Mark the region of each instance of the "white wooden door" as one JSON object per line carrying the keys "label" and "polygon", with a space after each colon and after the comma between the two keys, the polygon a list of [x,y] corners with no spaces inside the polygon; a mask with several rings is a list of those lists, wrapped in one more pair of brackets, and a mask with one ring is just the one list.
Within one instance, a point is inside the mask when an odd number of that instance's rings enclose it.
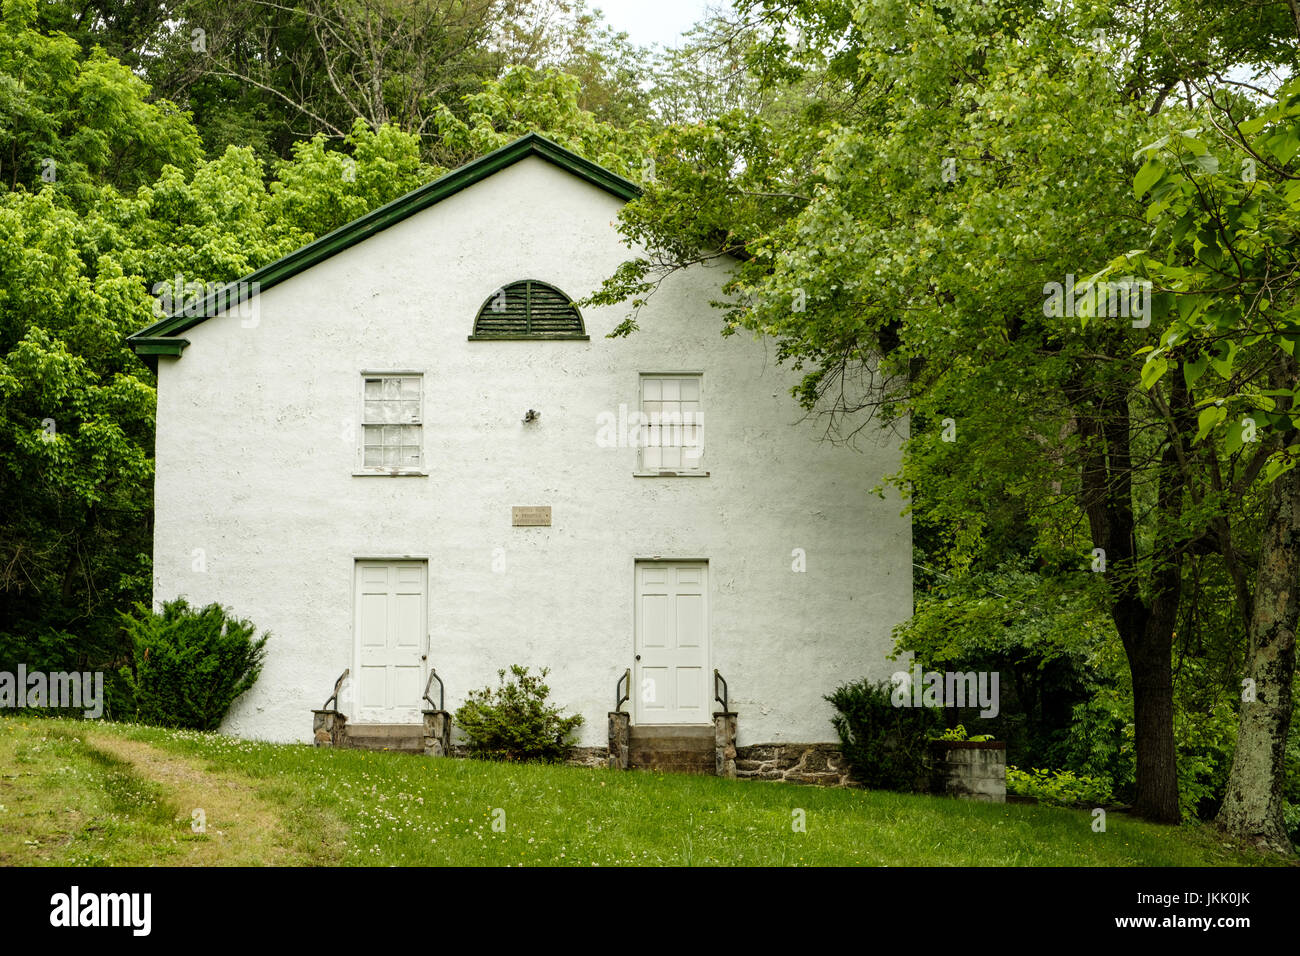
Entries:
{"label": "white wooden door", "polygon": [[640,562],[636,563],[635,622],[634,714],[638,724],[709,724],[711,720],[707,593],[707,564],[700,562]]}
{"label": "white wooden door", "polygon": [[357,715],[352,720],[357,723],[420,723],[424,685],[427,624],[427,566],[424,562],[357,561],[356,566],[355,631],[357,651],[356,672]]}

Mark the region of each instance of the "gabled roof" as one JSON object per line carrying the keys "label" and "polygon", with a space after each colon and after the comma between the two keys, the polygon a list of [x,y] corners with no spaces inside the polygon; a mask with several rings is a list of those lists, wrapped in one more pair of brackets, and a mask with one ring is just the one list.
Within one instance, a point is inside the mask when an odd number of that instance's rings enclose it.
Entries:
{"label": "gabled roof", "polygon": [[127,337],[127,341],[140,357],[156,362],[156,355],[180,355],[189,342],[179,335],[232,304],[249,298],[249,288],[261,292],[289,278],[517,162],[531,156],[539,157],[628,202],[641,194],[641,188],[633,182],[583,158],[536,133],[530,133],[392,201],[244,277],[209,294],[200,305],[178,309],[153,324]]}

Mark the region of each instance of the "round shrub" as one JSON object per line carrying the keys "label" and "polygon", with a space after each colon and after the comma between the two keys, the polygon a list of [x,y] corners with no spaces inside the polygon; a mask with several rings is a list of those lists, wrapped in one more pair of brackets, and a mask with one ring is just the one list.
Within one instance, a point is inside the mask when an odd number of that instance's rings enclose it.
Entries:
{"label": "round shrub", "polygon": [[928,741],[940,728],[941,716],[935,709],[922,707],[897,707],[891,702],[894,686],[888,679],[874,683],[863,680],[842,686],[826,697],[839,712],[831,719],[841,739],[844,754],[850,764],[851,777],[870,788],[924,793],[930,785],[927,764]]}
{"label": "round shrub", "polygon": [[120,614],[132,643],[133,665],[120,671],[128,690],[134,719],[142,723],[177,728],[216,731],[235,699],[251,687],[260,674],[269,633],[255,640],[253,623],[236,618],[215,602],[195,611],[183,597],[163,604],[162,612],[156,614],[140,603],[135,606],[136,615]]}
{"label": "round shrub", "polygon": [[469,751],[474,756],[500,760],[556,762],[562,760],[570,748],[567,737],[584,722],[581,715],[566,716],[549,700],[550,688],[543,682],[550,669],[542,668],[539,674],[530,674],[527,667],[512,664],[508,681],[505,670],[498,670],[499,686],[472,691],[454,716],[456,724],[466,735]]}

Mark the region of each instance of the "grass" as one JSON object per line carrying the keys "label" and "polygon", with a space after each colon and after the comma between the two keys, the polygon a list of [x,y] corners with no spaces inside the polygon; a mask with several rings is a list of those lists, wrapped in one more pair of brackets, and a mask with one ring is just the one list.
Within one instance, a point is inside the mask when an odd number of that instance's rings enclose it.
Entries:
{"label": "grass", "polygon": [[[215,865],[238,864],[581,866],[670,865],[1234,866],[1279,862],[1226,844],[1210,827],[1158,827],[1112,812],[1105,833],[1094,832],[1087,812],[1027,805],[974,803],[933,797],[559,766],[513,765],[252,742],[224,736],[99,722],[9,717],[0,719],[0,865]],[[202,810],[203,832],[195,832],[197,810]]]}

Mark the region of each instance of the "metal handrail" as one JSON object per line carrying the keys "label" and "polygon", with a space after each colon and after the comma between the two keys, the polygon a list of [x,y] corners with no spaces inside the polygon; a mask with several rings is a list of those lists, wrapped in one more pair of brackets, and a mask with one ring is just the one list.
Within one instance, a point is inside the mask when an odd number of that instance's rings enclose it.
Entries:
{"label": "metal handrail", "polygon": [[[630,699],[631,674],[631,670],[629,667],[616,683],[616,704],[615,713],[621,713],[622,705]],[[627,684],[626,692],[620,693],[620,688],[625,680]]]}
{"label": "metal handrail", "polygon": [[343,683],[350,673],[350,668],[346,668],[337,680],[334,687],[333,694],[326,701],[320,710],[325,711],[331,710],[330,704],[333,703],[337,707],[338,696]]}
{"label": "metal handrail", "polygon": [[439,700],[435,709],[441,711],[445,710],[444,705],[445,691],[442,679],[436,673],[436,669],[430,668],[430,674],[426,684],[423,699],[429,702],[431,707],[435,704],[429,696],[429,692],[432,681],[436,679],[439,685]]}
{"label": "metal handrail", "polygon": [[[728,702],[728,692],[727,683],[718,670],[714,669],[714,682],[715,700],[722,704],[722,713],[730,713]],[[720,681],[722,688],[721,696],[718,695],[718,685]]]}

